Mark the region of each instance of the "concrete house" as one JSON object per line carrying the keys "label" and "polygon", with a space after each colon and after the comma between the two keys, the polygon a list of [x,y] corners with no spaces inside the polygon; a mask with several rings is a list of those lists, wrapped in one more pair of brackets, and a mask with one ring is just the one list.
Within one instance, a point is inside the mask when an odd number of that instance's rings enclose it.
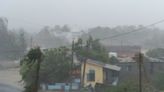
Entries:
{"label": "concrete house", "polygon": [[[138,73],[139,71],[138,67],[138,63],[131,58],[126,58],[119,60],[120,61],[116,64],[120,67],[121,67],[121,70],[119,74],[120,76],[120,81],[122,81],[126,80],[130,78],[138,77]],[[158,74],[164,71],[164,61],[159,59],[154,59],[148,58],[143,60],[143,64],[142,66],[144,70],[145,71],[141,71],[144,73],[144,77],[146,74],[146,77],[150,78],[150,79],[157,75]]]}
{"label": "concrete house", "polygon": [[[87,59],[85,64],[83,61],[81,64],[81,78],[83,86],[85,87],[89,85],[92,85],[90,86],[95,87],[96,84],[102,84],[117,85],[118,80],[119,76],[119,72],[121,69],[120,67],[113,65],[103,63],[95,60],[89,59]],[[83,77],[84,75],[84,79],[83,81]]]}

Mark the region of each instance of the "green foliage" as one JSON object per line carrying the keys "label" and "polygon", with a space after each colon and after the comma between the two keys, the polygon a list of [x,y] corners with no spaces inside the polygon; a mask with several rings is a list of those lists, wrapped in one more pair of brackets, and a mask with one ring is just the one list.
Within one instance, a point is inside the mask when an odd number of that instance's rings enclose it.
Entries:
{"label": "green foliage", "polygon": [[111,58],[110,56],[110,63],[113,64],[117,64],[119,61],[116,57],[112,56]]}
{"label": "green foliage", "polygon": [[[68,53],[68,49],[64,47],[59,47],[61,48],[46,50],[44,53],[44,58],[42,53],[40,49],[41,48],[35,48],[30,50],[27,54],[21,61],[21,66],[20,73],[22,76],[22,81],[24,82],[25,86],[24,85],[25,91],[23,92],[34,92],[34,91],[36,87],[37,74],[38,70],[38,64],[40,67],[40,83],[50,83],[61,82],[66,81],[69,77],[70,67],[71,61],[71,57]],[[43,60],[41,63],[40,61],[43,59]]]}
{"label": "green foliage", "polygon": [[159,75],[158,73],[154,79],[154,82],[157,89],[162,90],[164,90],[164,73],[159,73]]}
{"label": "green foliage", "polygon": [[24,62],[21,66],[20,73],[22,77],[22,80],[25,86],[23,87],[25,88],[24,92],[34,92],[31,90],[33,90],[32,86],[33,87],[35,83],[34,83],[36,79],[36,63],[30,64],[32,63],[27,63],[30,61],[27,59],[25,60],[24,61]]}
{"label": "green foliage", "polygon": [[137,81],[133,80],[125,80],[127,81],[119,85],[119,87],[118,92],[124,91],[127,92],[139,92],[139,85]]}
{"label": "green foliage", "polygon": [[75,43],[74,50],[78,56],[85,57],[85,58],[89,58],[97,60],[104,62],[109,62],[108,53],[102,45],[100,44],[98,39],[94,40],[92,40],[94,39],[90,36],[88,40],[87,40],[85,44],[83,44],[83,40],[81,39],[77,39],[79,40]]}
{"label": "green foliage", "polygon": [[146,54],[151,57],[156,58],[164,57],[164,49],[162,48],[156,48],[158,49],[153,49],[148,51]]}
{"label": "green foliage", "polygon": [[62,82],[68,80],[69,76],[70,67],[71,61],[71,56],[67,53],[68,51],[68,49],[64,47],[59,47],[61,48],[53,49],[52,49],[45,51],[45,54],[44,59],[41,65],[41,69],[40,76],[41,76],[40,81],[44,83],[49,83]]}
{"label": "green foliage", "polygon": [[100,87],[100,90],[103,90],[103,92],[139,92],[138,83],[136,80],[127,80],[123,82],[116,86],[104,86],[104,85]]}
{"label": "green foliage", "polygon": [[25,88],[24,92],[34,92],[35,89],[37,89],[36,86],[36,82],[39,70],[39,68],[38,68],[40,65],[41,60],[42,56],[42,53],[39,47],[31,49],[28,53],[21,61],[20,65],[21,65],[20,69],[20,73],[22,77],[22,81],[23,81],[25,86],[23,87]]}
{"label": "green foliage", "polygon": [[[104,91],[101,92],[139,92],[139,83],[138,79],[129,77],[128,79],[123,81],[116,86],[103,86],[100,88]],[[146,81],[143,79],[142,82],[142,92],[158,92],[150,82]]]}
{"label": "green foliage", "polygon": [[35,61],[40,58],[42,57],[42,53],[39,47],[35,48],[33,50],[33,48],[28,52],[27,57],[29,59],[31,60],[29,61]]}

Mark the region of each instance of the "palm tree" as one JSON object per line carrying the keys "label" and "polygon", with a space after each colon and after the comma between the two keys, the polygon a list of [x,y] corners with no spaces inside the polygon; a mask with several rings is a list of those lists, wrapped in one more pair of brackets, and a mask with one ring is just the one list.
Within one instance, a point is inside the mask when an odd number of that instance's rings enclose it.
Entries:
{"label": "palm tree", "polygon": [[[22,79],[25,83],[25,91],[23,92],[38,92],[39,76],[40,66],[40,62],[41,64],[43,54],[42,53],[39,47],[35,47],[37,48],[32,48],[27,54],[24,58],[23,60],[22,58],[21,65],[21,69],[20,74],[22,75]],[[35,69],[34,71],[32,70]]]}

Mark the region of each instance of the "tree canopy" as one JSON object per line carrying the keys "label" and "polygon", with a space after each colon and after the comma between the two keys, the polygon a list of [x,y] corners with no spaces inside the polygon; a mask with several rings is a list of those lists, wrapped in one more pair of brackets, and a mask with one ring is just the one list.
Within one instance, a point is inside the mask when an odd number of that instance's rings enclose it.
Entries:
{"label": "tree canopy", "polygon": [[158,87],[158,90],[164,90],[164,73],[160,73],[156,75],[154,79],[154,83],[157,89]]}
{"label": "tree canopy", "polygon": [[39,73],[41,60],[43,55],[39,47],[35,48],[32,48],[27,54],[21,61],[21,65],[20,63],[21,66],[20,73],[22,77],[22,80],[25,85],[24,86],[25,89],[24,92],[37,92],[38,88],[39,80]]}
{"label": "tree canopy", "polygon": [[51,83],[60,82],[67,81],[69,77],[70,66],[71,62],[71,57],[69,53],[68,55],[68,49],[64,47],[59,47],[61,48],[52,49],[45,51],[44,56],[44,57],[43,61],[41,65],[41,69],[40,76],[41,76],[40,81],[44,83]]}
{"label": "tree canopy", "polygon": [[146,53],[149,57],[158,58],[163,58],[164,56],[164,49],[162,48],[157,48],[155,49],[150,50]]}
{"label": "tree canopy", "polygon": [[104,62],[109,62],[109,60],[108,53],[105,49],[100,43],[98,39],[96,39],[94,40],[90,35],[89,40],[88,38],[86,42],[82,42],[84,41],[80,38],[78,40],[75,44],[74,49],[75,53],[76,51],[77,56],[80,56],[86,58],[90,58],[96,60],[98,60]]}
{"label": "tree canopy", "polygon": [[20,74],[22,75],[22,80],[23,80],[25,84],[25,88],[28,90],[24,92],[32,92],[27,89],[33,89],[30,87],[34,86],[34,82],[36,78],[35,79],[36,75],[37,63],[38,58],[42,58],[42,62],[40,62],[39,82],[42,83],[48,84],[53,83],[59,82],[68,81],[70,74],[71,55],[69,53],[68,48],[64,47],[60,47],[60,48],[44,50],[44,55],[40,54],[40,50],[36,49],[31,49],[26,56],[22,59],[21,64]]}

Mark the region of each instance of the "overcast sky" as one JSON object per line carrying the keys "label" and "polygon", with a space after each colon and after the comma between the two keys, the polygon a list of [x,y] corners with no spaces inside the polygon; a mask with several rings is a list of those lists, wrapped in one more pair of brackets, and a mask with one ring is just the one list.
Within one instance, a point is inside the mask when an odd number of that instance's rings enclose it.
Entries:
{"label": "overcast sky", "polygon": [[[42,26],[49,25],[54,25],[58,24],[60,25],[67,24],[84,29],[88,27],[98,26],[98,25],[102,26],[106,26],[127,25],[139,25],[141,24],[146,25],[164,19],[164,0],[0,0],[0,16],[3,16],[8,18],[9,22],[9,27],[12,28],[17,28],[22,27],[26,29],[28,31],[38,31]],[[159,27],[164,28],[164,23],[159,25]]]}

